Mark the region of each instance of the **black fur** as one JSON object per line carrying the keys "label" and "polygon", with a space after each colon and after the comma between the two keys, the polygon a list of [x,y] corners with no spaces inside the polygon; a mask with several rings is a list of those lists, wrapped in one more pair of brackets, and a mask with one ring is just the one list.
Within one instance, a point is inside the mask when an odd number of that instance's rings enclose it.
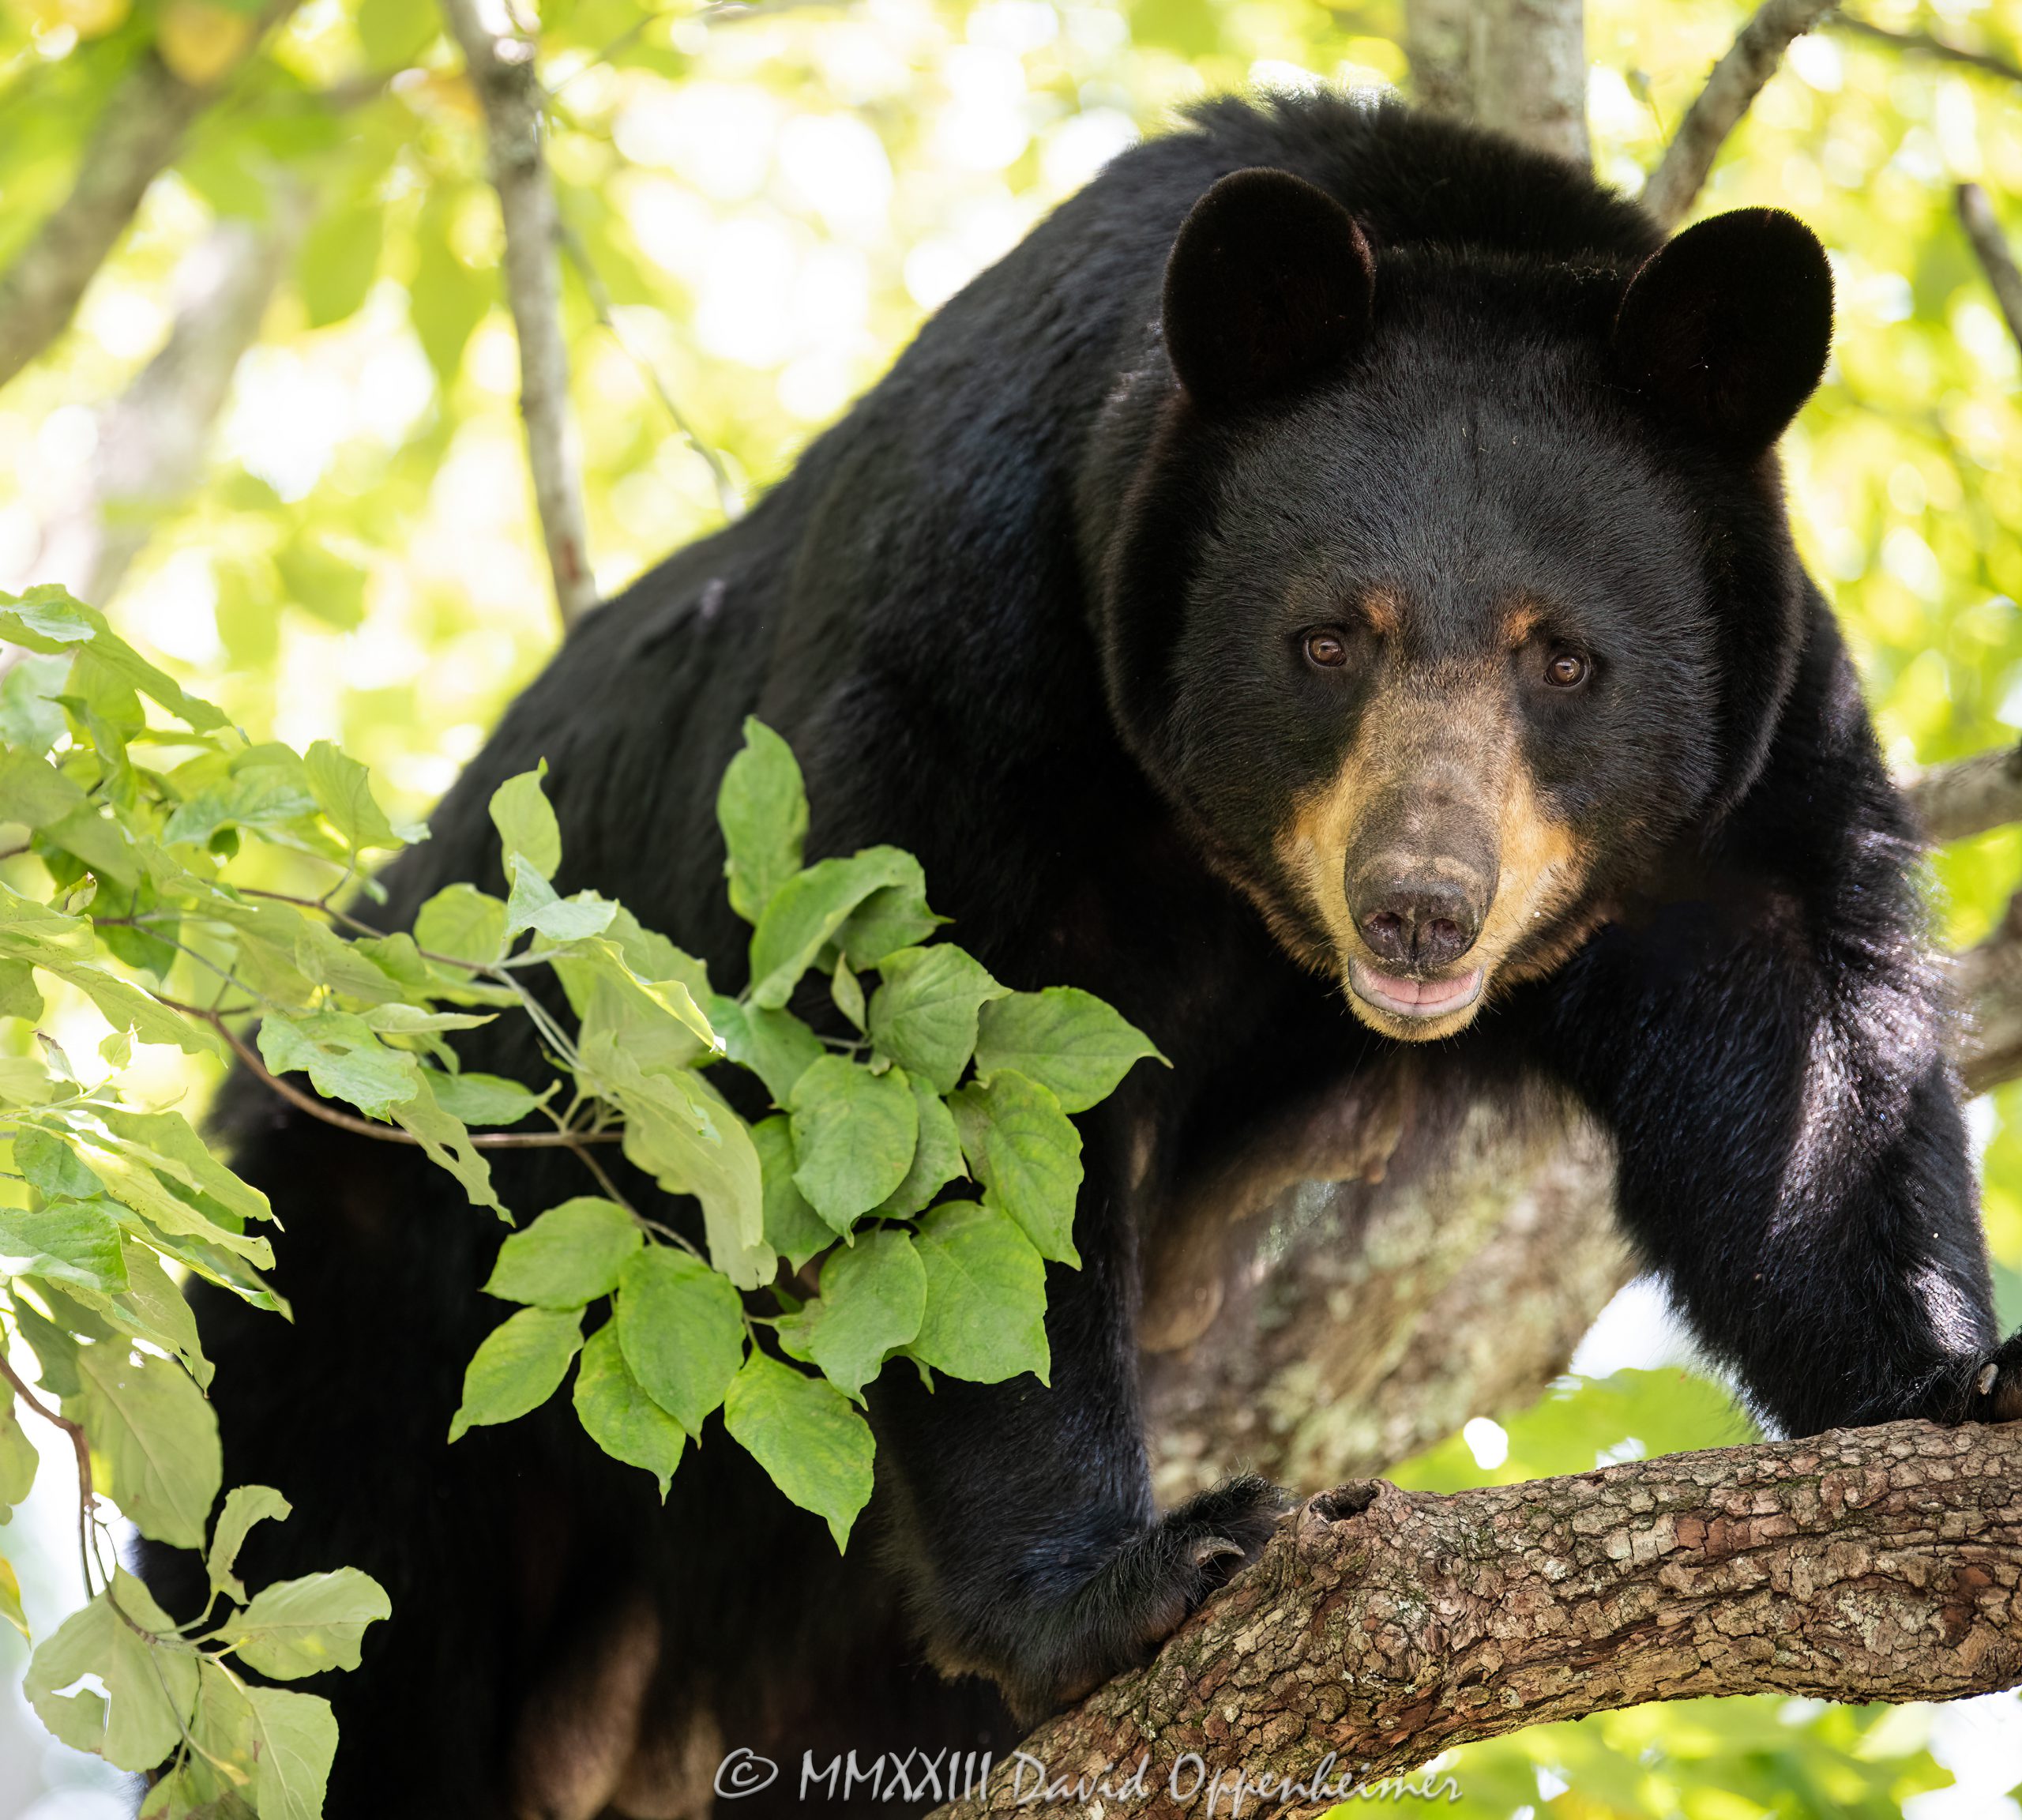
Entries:
{"label": "black fur", "polygon": [[[1956,1419],[1997,1337],[1966,1146],[1911,877],[1915,851],[1826,605],[1798,567],[1766,442],[1816,378],[1809,319],[1765,353],[1743,332],[1746,380],[1695,425],[1672,409],[1669,341],[1630,310],[1632,371],[1618,363],[1616,316],[1660,237],[1644,215],[1552,160],[1393,107],[1322,98],[1205,107],[1190,129],[1128,153],[939,313],[892,370],[742,523],[675,555],[577,629],[389,878],[397,917],[453,879],[501,886],[489,792],[544,756],[566,842],[562,889],[595,885],[741,984],[746,931],[726,906],[712,799],[748,713],[790,739],[810,783],[813,856],[888,841],[916,852],[953,934],[1014,987],[1073,982],[1111,999],[1169,1055],[1087,1116],[1079,1270],[1049,1272],[1054,1382],[923,1388],[904,1370],[874,1388],[878,1498],[848,1559],[720,1435],[684,1460],[663,1511],[645,1476],[601,1457],[565,1403],[445,1446],[463,1365],[502,1310],[478,1295],[501,1231],[412,1153],[332,1134],[244,1086],[232,1098],[242,1165],[286,1218],[277,1273],[296,1325],[201,1293],[231,1479],[279,1485],[297,1512],[247,1547],[249,1579],[355,1562],[387,1584],[395,1615],[368,1637],[362,1672],[326,1679],[345,1732],[329,1810],[335,1817],[506,1814],[513,1743],[643,1600],[663,1630],[648,1724],[670,1737],[708,1711],[696,1750],[750,1745],[787,1765],[772,1798],[790,1807],[801,1750],[1006,1744],[1016,1734],[992,1684],[1032,1712],[1136,1660],[1265,1534],[1275,1495],[1242,1482],[1160,1520],[1152,1508],[1136,1404],[1133,1310],[1160,1209],[1272,1115],[1395,1055],[1293,951],[1311,945],[1270,845],[1291,803],[1336,762],[1357,699],[1297,673],[1289,655],[1312,592],[1382,580],[1415,604],[1408,637],[1427,664],[1477,640],[1484,598],[1513,587],[1547,599],[1599,659],[1583,698],[1528,711],[1524,758],[1592,860],[1588,938],[1424,1060],[1569,1086],[1615,1134],[1625,1224],[1761,1411],[1789,1430],[1918,1413]],[[1354,217],[1336,271],[1375,272],[1365,319],[1268,410],[1201,411],[1176,390],[1157,330],[1167,258],[1183,220],[1219,179],[1258,167],[1295,175]],[[566,1157],[502,1163],[506,1199],[528,1214],[588,1186]],[[515,1029],[471,1044],[475,1064],[539,1079],[532,1045]],[[1743,284],[1746,332],[1778,294]],[[162,1558],[154,1577],[187,1596],[187,1573]],[[990,1678],[943,1683],[927,1659]]]}

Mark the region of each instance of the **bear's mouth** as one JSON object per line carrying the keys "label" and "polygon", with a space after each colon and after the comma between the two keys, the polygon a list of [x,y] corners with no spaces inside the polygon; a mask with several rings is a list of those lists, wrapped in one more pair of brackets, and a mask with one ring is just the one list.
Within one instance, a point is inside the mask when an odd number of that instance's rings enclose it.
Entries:
{"label": "bear's mouth", "polygon": [[1471,1006],[1483,990],[1486,969],[1479,965],[1464,974],[1424,980],[1385,973],[1354,957],[1349,965],[1349,984],[1355,995],[1372,1007],[1394,1018],[1427,1021],[1444,1017]]}

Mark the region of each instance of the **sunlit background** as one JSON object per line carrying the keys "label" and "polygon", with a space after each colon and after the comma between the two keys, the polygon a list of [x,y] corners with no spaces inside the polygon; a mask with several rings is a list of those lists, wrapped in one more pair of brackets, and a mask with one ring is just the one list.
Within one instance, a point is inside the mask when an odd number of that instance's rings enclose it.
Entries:
{"label": "sunlit background", "polygon": [[[472,92],[422,0],[310,0],[230,103],[208,115],[86,297],[74,330],[0,395],[0,587],[81,579],[77,526],[114,400],[160,346],[228,220],[306,224],[184,502],[163,518],[108,606],[118,629],[263,737],[335,739],[371,765],[401,809],[425,810],[558,637],[519,434],[517,351],[498,291],[499,233]],[[1141,0],[1135,5],[911,0],[660,9],[625,0],[544,6],[541,70],[555,98],[551,158],[577,260],[564,280],[596,574],[613,589],[780,476],[808,438],[878,377],[923,318],[1115,154],[1195,97],[1239,85],[1403,84],[1400,0]],[[2022,366],[1951,211],[1955,182],[1981,181],[2022,239],[2022,86],[2001,73],[1833,30],[1799,41],[1728,149],[1701,209],[1771,202],[1798,210],[1831,246],[1841,305],[1834,367],[1787,445],[1800,539],[1851,634],[1893,761],[1933,761],[2010,739],[2022,723]],[[2022,1705],[2005,1695],[1953,1708],[1849,1709],[1769,1699],[1642,1709],[1471,1748],[1443,1761],[1468,1815],[2022,1817]],[[1535,1410],[1500,1425],[1486,1416],[1397,1476],[1429,1488],[1506,1480],[1738,1436],[1726,1395],[1689,1369],[1659,1298],[1639,1285],[1603,1316],[1565,1383]],[[0,265],[68,186],[85,119],[144,41],[199,73],[242,9],[223,0],[0,0]],[[1600,173],[1633,190],[1747,10],[1723,0],[1592,0],[1589,115]],[[83,1820],[127,1811],[117,1777],[47,1741],[14,1694],[22,1652],[0,1629],[0,1815]],[[0,1534],[39,1634],[77,1598],[63,1462],[51,1457],[36,1497]],[[2013,1089],[1974,1106],[2006,1323],[2022,1322],[2022,1123]],[[1983,934],[2022,876],[2022,834],[2010,829],[1947,851],[1937,867],[1941,916],[1956,942]],[[2007,60],[2022,52],[2022,0],[1868,1],[1862,17]],[[143,1091],[201,1099],[179,1055],[144,1058]]]}

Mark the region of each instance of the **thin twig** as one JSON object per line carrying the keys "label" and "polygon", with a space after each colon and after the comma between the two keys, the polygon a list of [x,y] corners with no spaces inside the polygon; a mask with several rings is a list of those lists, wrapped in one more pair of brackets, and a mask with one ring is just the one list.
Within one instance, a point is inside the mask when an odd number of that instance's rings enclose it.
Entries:
{"label": "thin twig", "polygon": [[2022,276],[1986,191],[1979,183],[1963,182],[1956,188],[1957,212],[2012,335],[2022,348]]}
{"label": "thin twig", "polygon": [[1642,205],[1669,231],[1686,216],[1709,175],[1722,146],[1776,70],[1792,40],[1811,30],[1832,7],[1832,0],[1765,0],[1716,66],[1701,92],[1689,109],[1641,194]]}
{"label": "thin twig", "polygon": [[1958,47],[1922,30],[1898,30],[1885,28],[1837,9],[1824,22],[1832,28],[1906,54],[1922,55],[1972,69],[2009,81],[2022,84],[2022,66],[1998,55]]}
{"label": "thin twig", "polygon": [[79,1489],[79,1544],[86,1595],[92,1593],[92,1554],[88,1539],[96,1508],[96,1495],[89,1454],[89,1440],[82,1426],[41,1403],[14,1371],[6,1357],[4,1346],[0,1346],[0,1380],[5,1380],[23,1404],[46,1421],[64,1431],[70,1439],[76,1460]]}
{"label": "thin twig", "polygon": [[535,494],[561,619],[568,628],[597,602],[589,557],[581,480],[569,417],[568,349],[562,327],[557,250],[560,223],[543,148],[543,92],[535,66],[536,44],[515,31],[496,38],[479,15],[477,0],[440,0],[442,12],[464,54],[468,70],[487,121],[491,179],[499,197],[504,231],[504,275],[521,355],[521,408]]}
{"label": "thin twig", "polygon": [[678,405],[652,363],[632,343],[617,322],[607,289],[591,261],[579,235],[565,223],[562,229],[563,249],[577,271],[599,324],[610,333],[643,378],[678,431],[708,466],[725,521],[733,523],[742,516],[744,507],[742,494],[719,453],[703,438]]}
{"label": "thin twig", "polygon": [[[403,1130],[340,1111],[272,1073],[252,1046],[231,1029],[222,1015],[205,1008],[162,997],[158,1002],[216,1029],[250,1072],[285,1100],[303,1111],[339,1129],[381,1141],[420,1147],[422,1141]],[[492,1149],[557,1148],[576,1151],[588,1145],[621,1142],[622,1133],[587,1132],[523,1133],[487,1132],[468,1134],[468,1140],[474,1147]]]}

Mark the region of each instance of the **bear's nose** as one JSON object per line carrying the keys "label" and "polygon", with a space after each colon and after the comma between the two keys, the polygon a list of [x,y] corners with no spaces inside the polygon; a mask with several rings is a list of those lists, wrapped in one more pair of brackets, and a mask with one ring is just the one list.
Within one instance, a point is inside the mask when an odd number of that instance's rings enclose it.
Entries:
{"label": "bear's nose", "polygon": [[1377,884],[1355,908],[1358,927],[1372,952],[1381,960],[1411,972],[1436,971],[1460,958],[1473,945],[1479,931],[1480,916],[1470,893],[1456,882],[1393,879]]}

